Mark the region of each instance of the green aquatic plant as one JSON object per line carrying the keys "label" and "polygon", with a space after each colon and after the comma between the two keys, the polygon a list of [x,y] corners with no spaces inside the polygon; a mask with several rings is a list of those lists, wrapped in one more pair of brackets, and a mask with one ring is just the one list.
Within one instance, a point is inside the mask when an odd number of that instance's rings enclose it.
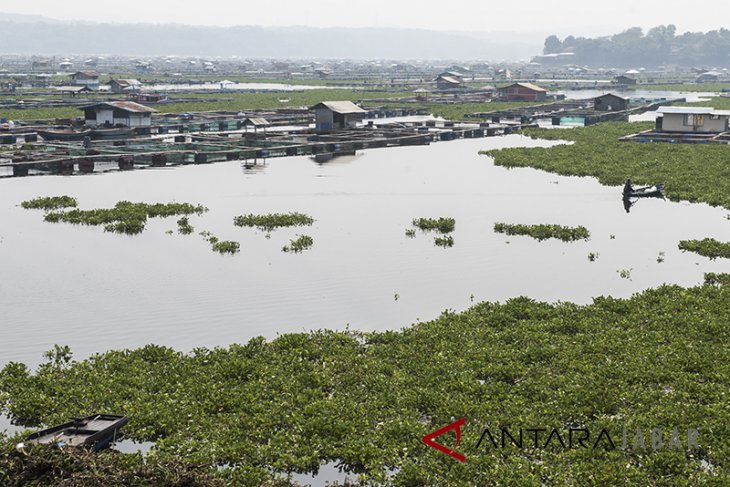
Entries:
{"label": "green aquatic plant", "polygon": [[599,254],[596,252],[592,252],[588,254],[588,260],[592,262],[593,262],[598,259]]}
{"label": "green aquatic plant", "polygon": [[546,239],[555,238],[564,241],[588,240],[590,237],[590,233],[584,226],[572,227],[564,226],[553,224],[544,224],[530,225],[499,223],[495,223],[494,228],[494,232],[510,235],[527,235],[541,241]]}
{"label": "green aquatic plant", "polygon": [[[145,457],[146,468],[159,470],[167,461],[196,464],[228,485],[261,487],[277,477],[318,472],[323,463],[335,461],[347,472],[357,472],[365,485],[440,486],[507,485],[565,484],[618,485],[721,485],[730,474],[730,444],[722,432],[727,431],[727,392],[730,388],[730,335],[730,286],[704,285],[691,288],[667,285],[625,298],[598,297],[585,304],[539,302],[525,297],[475,304],[463,312],[447,312],[431,320],[391,331],[322,330],[252,338],[246,343],[183,352],[154,344],[131,350],[114,350],[56,365],[50,360],[33,367],[10,361],[0,372],[0,408],[17,425],[29,427],[57,424],[98,411],[120,412],[131,419],[122,431],[129,440],[155,442],[154,453]],[[568,427],[591,430],[590,447],[562,448],[555,437],[548,448],[542,448],[548,433],[540,431],[541,447],[532,449],[532,436],[525,438],[525,446],[494,449],[488,439],[475,448],[486,424],[494,432],[503,424],[517,437],[521,428],[557,428],[567,444]],[[25,485],[43,454],[14,453],[14,440],[0,441],[0,485]],[[462,464],[421,443],[423,436],[453,422],[453,418],[467,418],[457,450],[469,459]],[[631,448],[637,427],[646,433],[657,424],[664,429],[665,449]],[[62,474],[95,475],[94,470],[68,469],[60,456],[44,467],[43,486]],[[109,452],[92,455],[98,462],[117,461],[142,468],[140,456]],[[605,427],[618,448],[591,448],[596,435]],[[675,427],[684,437],[682,450],[666,449],[667,435]],[[686,448],[687,428],[699,428],[698,449]],[[64,478],[63,485],[131,485],[123,481],[91,483],[87,477],[74,484]],[[154,479],[145,485],[199,485],[193,481],[168,484]],[[623,427],[629,432],[629,448],[620,449]],[[453,448],[453,432],[437,441]]]}
{"label": "green aquatic plant", "polygon": [[279,227],[308,226],[312,224],[315,220],[310,216],[296,212],[283,214],[277,213],[271,214],[259,215],[251,214],[238,216],[234,217],[234,225],[242,227],[254,227],[266,232],[270,232]]}
{"label": "green aquatic plant", "polygon": [[189,224],[189,219],[186,215],[177,220],[178,229],[178,233],[185,235],[191,234],[194,230],[193,226]]}
{"label": "green aquatic plant", "polygon": [[294,239],[290,240],[290,243],[282,248],[282,252],[287,252],[300,253],[305,250],[309,249],[313,244],[313,238],[307,235],[302,235]]}
{"label": "green aquatic plant", "polygon": [[78,206],[77,199],[70,196],[65,195],[61,196],[39,197],[21,202],[22,208],[29,209],[36,209],[51,210]]}
{"label": "green aquatic plant", "polygon": [[413,229],[406,229],[405,232],[405,236],[408,238],[415,238],[416,234],[415,230]]}
{"label": "green aquatic plant", "polygon": [[719,257],[722,258],[730,258],[730,243],[721,242],[712,238],[706,238],[702,240],[681,240],[678,246],[680,250],[694,252],[698,254],[709,258],[713,260]]}
{"label": "green aquatic plant", "polygon": [[661,251],[660,251],[656,259],[657,263],[663,263],[665,260],[665,252]]}
{"label": "green aquatic plant", "polygon": [[212,237],[209,241],[212,245],[211,246],[212,250],[218,252],[222,254],[227,253],[231,254],[238,253],[240,249],[240,244],[237,242],[228,240],[224,241],[219,241],[216,237]]}
{"label": "green aquatic plant", "polygon": [[438,236],[434,238],[434,243],[437,247],[438,246],[446,248],[449,247],[453,247],[454,243],[454,241],[453,237],[449,235],[444,235],[446,236]]}
{"label": "green aquatic plant", "polygon": [[127,201],[120,201],[112,208],[107,208],[88,210],[75,209],[66,211],[57,211],[47,213],[44,218],[46,222],[62,222],[80,225],[103,226],[105,231],[132,235],[141,233],[145,227],[148,217],[165,217],[177,215],[201,214],[208,210],[204,206],[185,203],[158,203],[154,204],[134,203]]}
{"label": "green aquatic plant", "polygon": [[706,285],[723,286],[730,286],[730,273],[704,273],[704,282]]}
{"label": "green aquatic plant", "polygon": [[[551,147],[511,148],[490,150],[482,153],[493,158],[496,165],[507,167],[530,167],[564,175],[596,177],[601,184],[612,186],[622,185],[629,176],[636,185],[665,184],[667,198],[674,201],[704,202],[714,206],[730,207],[730,179],[727,175],[727,146],[722,144],[676,144],[661,142],[648,143],[622,142],[619,138],[654,128],[654,122],[607,122],[587,127],[580,127],[567,130],[555,130],[539,128],[528,128],[522,132],[532,138],[568,142]],[[728,103],[728,98],[715,98],[705,105],[719,108],[718,102]]]}
{"label": "green aquatic plant", "polygon": [[633,269],[622,269],[616,271],[619,275],[620,277],[624,279],[631,280],[631,273]]}
{"label": "green aquatic plant", "polygon": [[412,224],[423,231],[437,230],[441,233],[445,234],[453,232],[455,228],[455,218],[440,217],[438,218],[419,218],[413,219]]}

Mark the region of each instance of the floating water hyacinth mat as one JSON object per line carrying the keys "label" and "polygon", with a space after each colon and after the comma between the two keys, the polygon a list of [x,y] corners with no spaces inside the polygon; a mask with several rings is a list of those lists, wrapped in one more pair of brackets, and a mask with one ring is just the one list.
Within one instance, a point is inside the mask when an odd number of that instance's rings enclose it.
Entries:
{"label": "floating water hyacinth mat", "polygon": [[105,231],[129,234],[131,235],[141,233],[144,229],[148,217],[166,217],[180,215],[201,214],[209,210],[203,206],[186,203],[157,203],[153,204],[139,203],[134,203],[127,201],[120,201],[113,208],[86,210],[75,209],[66,211],[52,211],[45,214],[44,220],[48,222],[63,222],[80,225],[104,226]]}
{"label": "floating water hyacinth mat", "polygon": [[[33,427],[63,423],[71,418],[108,410],[130,416],[123,433],[131,440],[156,442],[145,463],[151,469],[170,461],[203,465],[229,485],[260,487],[275,476],[317,472],[323,463],[337,463],[348,473],[361,475],[365,485],[422,486],[527,485],[725,485],[730,472],[730,427],[726,413],[730,380],[730,286],[708,285],[689,288],[666,285],[625,298],[597,297],[590,304],[544,303],[522,297],[502,303],[482,302],[461,313],[446,312],[437,318],[392,332],[322,331],[282,334],[269,341],[260,336],[245,344],[181,352],[153,344],[134,350],[109,351],[77,362],[60,346],[38,368],[10,362],[0,371],[0,408],[18,425]],[[487,438],[476,446],[485,425],[496,431],[505,425],[517,436],[520,428],[557,428],[567,444],[567,427],[590,429],[589,447],[562,448],[556,438],[544,449],[547,432],[541,432],[539,449],[526,432],[524,447],[495,448]],[[467,418],[457,450],[469,459],[464,464],[423,444],[420,438],[463,417]],[[24,461],[12,453],[19,436],[0,442],[0,485],[28,485],[15,462],[33,462],[37,449]],[[609,429],[619,447],[624,426],[632,446],[637,427],[646,432],[646,448],[591,448],[600,429]],[[686,442],[688,428],[699,428],[698,450],[666,448],[668,427],[680,430]],[[650,428],[663,427],[665,448],[652,452]],[[46,469],[45,484],[60,485],[66,469]],[[453,449],[454,432],[436,440]],[[114,453],[119,458],[128,458],[131,470],[137,457]]]}
{"label": "floating water hyacinth mat", "polygon": [[523,225],[519,224],[495,223],[494,228],[494,232],[510,235],[524,235],[529,236],[541,241],[546,239],[555,238],[564,241],[572,241],[584,239],[587,240],[590,238],[590,233],[584,226],[570,227],[552,224]]}
{"label": "floating water hyacinth mat", "polygon": [[680,250],[693,252],[711,259],[722,258],[730,258],[730,243],[721,242],[711,238],[706,238],[702,240],[681,240],[678,246]]}
{"label": "floating water hyacinth mat", "polygon": [[271,231],[279,227],[308,226],[312,224],[315,220],[310,216],[296,212],[282,214],[278,213],[259,215],[251,214],[238,216],[234,217],[234,225],[242,227],[254,227],[264,231]]}
{"label": "floating water hyacinth mat", "polygon": [[438,217],[440,218],[417,218],[413,219],[412,224],[416,227],[424,231],[436,230],[444,234],[453,232],[455,228],[455,218]]}
{"label": "floating water hyacinth mat", "polygon": [[302,235],[297,238],[290,240],[290,243],[282,248],[282,252],[288,252],[299,253],[305,250],[310,248],[313,244],[313,237],[306,235]]}
{"label": "floating water hyacinth mat", "polygon": [[62,196],[40,197],[24,201],[21,204],[22,208],[29,209],[38,209],[49,210],[72,207],[77,207],[78,205],[76,198],[64,195]]}

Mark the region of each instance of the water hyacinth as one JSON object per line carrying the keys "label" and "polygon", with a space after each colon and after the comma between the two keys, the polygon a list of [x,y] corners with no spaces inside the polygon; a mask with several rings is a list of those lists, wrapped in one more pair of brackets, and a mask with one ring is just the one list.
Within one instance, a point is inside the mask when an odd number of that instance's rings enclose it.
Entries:
{"label": "water hyacinth", "polygon": [[201,214],[209,210],[205,206],[186,203],[159,203],[151,204],[120,201],[112,208],[107,208],[88,210],[75,209],[67,211],[48,212],[43,219],[48,222],[62,222],[80,225],[104,226],[105,231],[132,235],[141,233],[145,227],[148,217],[164,217],[180,215]]}
{"label": "water hyacinth", "polygon": [[226,240],[227,241],[221,241],[214,237],[210,240],[212,244],[211,246],[212,250],[218,252],[222,254],[227,253],[231,254],[238,253],[240,249],[240,245],[238,242]]}
{"label": "water hyacinth", "polygon": [[302,235],[297,238],[290,240],[290,243],[282,248],[282,252],[287,252],[300,253],[304,250],[311,248],[313,244],[313,238],[307,235]]}
{"label": "water hyacinth", "polygon": [[590,233],[584,226],[570,227],[552,224],[523,225],[519,224],[495,223],[494,228],[494,232],[510,235],[524,235],[529,236],[541,241],[546,239],[553,238],[559,239],[563,241],[572,241],[584,239],[587,240],[590,238]]}
{"label": "water hyacinth", "polygon": [[694,252],[698,254],[709,258],[713,260],[719,257],[722,258],[730,258],[730,243],[721,242],[712,238],[706,238],[702,240],[681,240],[678,246],[680,250]]}
{"label": "water hyacinth", "polygon": [[49,210],[79,206],[76,198],[64,195],[62,196],[40,197],[21,202],[21,207],[25,209],[38,209]]}
{"label": "water hyacinth", "polygon": [[450,218],[441,217],[437,218],[417,218],[413,219],[412,224],[423,231],[428,231],[435,230],[445,234],[453,232],[455,228],[455,218]]}
{"label": "water hyacinth", "polygon": [[189,224],[189,219],[186,215],[177,220],[178,229],[178,233],[185,235],[191,234],[194,230],[193,226]]}
{"label": "water hyacinth", "polygon": [[444,236],[434,237],[434,243],[436,246],[445,247],[443,248],[449,247],[453,247],[454,243],[454,240],[452,236],[448,235]]}
{"label": "water hyacinth", "polygon": [[311,216],[296,212],[282,214],[278,213],[259,215],[251,214],[245,215],[241,215],[234,217],[234,225],[242,227],[254,227],[264,231],[270,232],[279,227],[308,226],[312,224],[314,220]]}
{"label": "water hyacinth", "polygon": [[[293,473],[312,474],[327,462],[337,461],[347,472],[357,471],[365,485],[459,486],[488,485],[495,478],[505,485],[542,485],[546,479],[592,479],[568,485],[722,485],[730,473],[726,418],[727,392],[730,388],[730,353],[727,324],[730,317],[730,286],[704,285],[691,288],[665,285],[624,298],[598,297],[588,304],[546,303],[523,297],[498,302],[479,302],[463,312],[447,312],[435,319],[397,330],[370,332],[323,330],[253,338],[246,343],[183,352],[159,345],[101,353],[87,359],[73,360],[68,349],[57,347],[38,368],[11,361],[0,370],[0,408],[18,425],[32,427],[54,424],[101,409],[129,415],[130,421],[123,431],[127,439],[155,442],[155,451],[145,459],[150,470],[169,461],[193,463],[230,485],[255,487],[280,485],[271,480]],[[485,424],[526,428],[579,427],[591,430],[591,442],[606,427],[619,447],[622,429],[675,428],[686,438],[687,428],[700,428],[697,451],[667,449],[657,450],[631,448],[634,434],[630,433],[628,449],[561,448],[555,437],[548,448],[533,448],[529,435],[524,448],[475,448]],[[29,456],[15,452],[13,438],[0,439],[0,485],[27,485],[25,475],[46,456],[34,448]],[[423,436],[454,421],[452,417],[467,417],[458,451],[467,454],[468,462],[462,464],[420,443]],[[139,456],[110,452],[93,455],[101,462],[124,459],[133,480],[141,461]],[[91,485],[87,477],[73,484],[66,478],[50,483],[62,473],[49,467],[67,460],[56,457],[44,471],[44,484]],[[209,485],[190,479],[171,484],[157,478],[146,483],[118,481],[119,485]],[[452,447],[453,433],[439,442]],[[541,447],[548,433],[540,433]]]}

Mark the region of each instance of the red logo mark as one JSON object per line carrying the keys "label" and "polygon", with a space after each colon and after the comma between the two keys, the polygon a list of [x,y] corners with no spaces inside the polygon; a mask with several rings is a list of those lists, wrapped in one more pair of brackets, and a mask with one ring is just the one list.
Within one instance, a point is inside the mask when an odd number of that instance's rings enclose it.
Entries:
{"label": "red logo mark", "polygon": [[455,430],[456,436],[456,441],[454,447],[455,449],[458,445],[461,437],[461,426],[465,424],[466,418],[462,418],[454,422],[423,437],[422,439],[423,443],[444,453],[456,459],[461,462],[466,462],[466,457],[463,455],[434,441],[435,438],[442,435],[448,431]]}

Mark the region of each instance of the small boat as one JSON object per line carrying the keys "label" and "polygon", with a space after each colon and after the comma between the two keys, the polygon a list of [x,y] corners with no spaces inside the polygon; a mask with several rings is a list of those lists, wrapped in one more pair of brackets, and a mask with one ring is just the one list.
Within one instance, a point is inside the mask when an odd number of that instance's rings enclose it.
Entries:
{"label": "small boat", "polygon": [[629,192],[624,192],[623,194],[624,198],[657,197],[661,198],[664,197],[663,191],[664,187],[664,184],[660,183],[648,187],[636,188]]}
{"label": "small boat", "polygon": [[83,140],[83,138],[91,134],[91,130],[87,130],[77,131],[69,129],[40,129],[36,132],[45,140],[51,140],[72,141]]}
{"label": "small boat", "polygon": [[36,444],[55,445],[61,447],[77,447],[86,448],[92,451],[98,451],[107,447],[116,440],[120,428],[127,424],[129,420],[126,416],[102,414],[96,414],[82,418],[76,418],[69,422],[31,434],[24,443],[19,444],[17,448],[22,448],[26,444],[32,445]]}

